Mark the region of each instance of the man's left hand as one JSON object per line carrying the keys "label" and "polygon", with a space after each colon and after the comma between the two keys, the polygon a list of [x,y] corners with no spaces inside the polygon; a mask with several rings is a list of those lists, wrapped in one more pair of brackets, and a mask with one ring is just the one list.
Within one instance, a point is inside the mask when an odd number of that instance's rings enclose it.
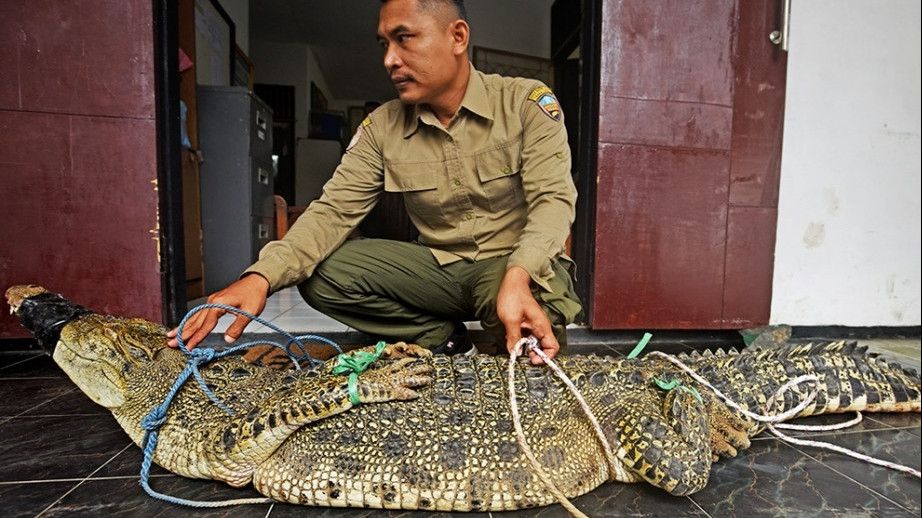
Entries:
{"label": "man's left hand", "polygon": [[[521,339],[524,330],[539,340],[542,350],[549,358],[554,358],[561,348],[553,333],[551,323],[545,312],[532,295],[530,287],[530,276],[524,268],[515,266],[507,270],[499,289],[496,301],[497,316],[506,329],[506,342],[507,350],[511,352],[517,342]],[[528,350],[532,365],[539,365],[545,363],[534,351]]]}

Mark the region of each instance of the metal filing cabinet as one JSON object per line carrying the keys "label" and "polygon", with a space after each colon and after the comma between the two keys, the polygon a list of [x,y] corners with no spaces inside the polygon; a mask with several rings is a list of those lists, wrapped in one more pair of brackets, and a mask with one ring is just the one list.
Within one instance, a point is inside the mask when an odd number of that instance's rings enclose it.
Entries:
{"label": "metal filing cabinet", "polygon": [[204,284],[207,294],[216,291],[237,279],[242,272],[257,259],[259,250],[273,238],[274,220],[274,171],[272,159],[272,111],[258,98],[244,87],[199,86],[197,92],[197,110],[200,147],[204,158],[201,168],[201,197],[203,244]]}

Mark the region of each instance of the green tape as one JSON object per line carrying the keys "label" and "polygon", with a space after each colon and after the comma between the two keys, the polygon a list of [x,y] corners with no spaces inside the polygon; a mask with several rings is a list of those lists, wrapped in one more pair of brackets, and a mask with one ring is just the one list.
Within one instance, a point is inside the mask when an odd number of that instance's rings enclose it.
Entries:
{"label": "green tape", "polygon": [[344,353],[337,356],[337,364],[332,371],[333,374],[344,374],[349,373],[347,388],[350,399],[353,405],[357,405],[361,402],[357,387],[358,375],[363,372],[375,361],[379,359],[386,345],[385,341],[380,341],[376,345],[375,352],[357,351],[350,354]]}
{"label": "green tape", "polygon": [[682,385],[681,380],[675,379],[668,382],[655,377],[654,376],[653,383],[666,392],[676,389],[684,391],[693,395],[699,403],[703,403],[702,397],[696,388]]}
{"label": "green tape", "polygon": [[652,337],[653,334],[646,332],[641,339],[627,357],[629,359],[633,359],[637,357],[642,351],[646,346]]}
{"label": "green tape", "polygon": [[662,380],[658,378],[653,378],[654,383],[661,389],[666,391],[670,391],[674,389],[680,385],[680,380],[674,379],[668,382]]}
{"label": "green tape", "polygon": [[354,372],[349,374],[348,383],[348,392],[351,402],[354,406],[360,404],[361,402],[357,386],[358,374]]}

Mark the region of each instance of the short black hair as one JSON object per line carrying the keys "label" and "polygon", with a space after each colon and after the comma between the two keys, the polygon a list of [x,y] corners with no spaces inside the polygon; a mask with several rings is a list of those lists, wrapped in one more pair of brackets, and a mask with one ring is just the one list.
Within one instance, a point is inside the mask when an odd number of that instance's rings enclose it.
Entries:
{"label": "short black hair", "polygon": [[[453,7],[458,18],[467,22],[466,10],[464,4],[464,0],[417,0],[419,7],[424,10],[430,11],[443,6],[449,6]],[[388,0],[381,0],[381,3],[387,3]]]}

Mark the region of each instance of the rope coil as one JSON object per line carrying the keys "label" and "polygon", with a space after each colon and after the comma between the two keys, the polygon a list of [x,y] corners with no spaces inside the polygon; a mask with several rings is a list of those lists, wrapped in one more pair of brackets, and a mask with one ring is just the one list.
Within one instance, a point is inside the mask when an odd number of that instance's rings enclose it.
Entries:
{"label": "rope coil", "polygon": [[[211,401],[229,415],[234,416],[233,410],[217,397],[207,384],[198,367],[220,358],[241,352],[257,345],[269,344],[282,349],[293,362],[297,370],[301,370],[300,362],[307,361],[312,367],[323,363],[311,357],[302,341],[309,340],[319,341],[330,346],[343,357],[343,352],[339,345],[329,339],[315,335],[303,335],[295,336],[260,318],[243,310],[223,304],[210,303],[197,306],[188,312],[177,327],[177,339],[178,347],[187,357],[187,363],[166,395],[162,404],[154,408],[141,420],[140,425],[146,431],[142,440],[143,457],[140,473],[140,484],[149,496],[175,504],[204,508],[214,508],[245,504],[256,504],[273,502],[268,498],[248,498],[219,501],[197,501],[174,497],[154,491],[149,483],[150,471],[159,436],[159,429],[165,424],[168,410],[173,400],[190,376],[194,377],[202,390]],[[212,348],[204,347],[188,350],[182,338],[182,331],[189,318],[199,311],[211,308],[217,308],[247,317],[289,338],[285,345],[271,340],[263,340],[251,341],[218,351]],[[302,355],[295,355],[291,350],[291,345],[296,345],[302,350]],[[355,389],[350,374],[350,398]]]}

